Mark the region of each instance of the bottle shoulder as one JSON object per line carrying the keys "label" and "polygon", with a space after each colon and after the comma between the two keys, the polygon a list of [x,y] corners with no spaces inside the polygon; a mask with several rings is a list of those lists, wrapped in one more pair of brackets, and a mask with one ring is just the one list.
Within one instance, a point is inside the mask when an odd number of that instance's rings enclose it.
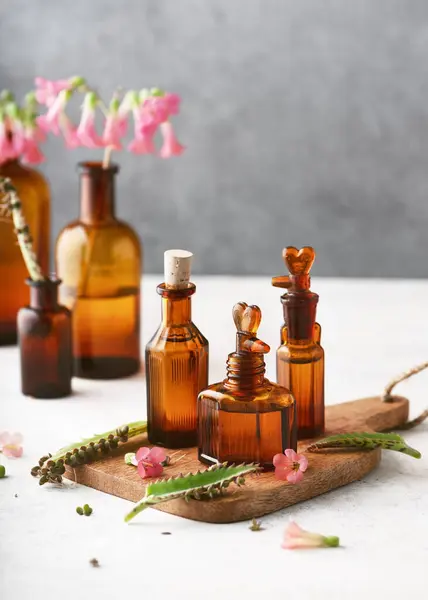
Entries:
{"label": "bottle shoulder", "polygon": [[98,244],[104,243],[123,247],[125,243],[128,250],[132,248],[135,255],[140,256],[140,242],[138,237],[133,230],[126,226],[122,226],[118,221],[100,226],[95,226],[88,224],[77,219],[72,221],[60,230],[57,239],[57,244],[61,244],[65,243],[80,246],[88,243],[91,237],[95,238]]}
{"label": "bottle shoulder", "polygon": [[284,358],[289,357],[301,361],[311,361],[315,362],[324,358],[324,348],[315,342],[312,342],[305,345],[294,345],[289,343],[280,345],[277,351],[277,356]]}
{"label": "bottle shoulder", "polygon": [[226,380],[211,385],[206,389],[200,392],[199,397],[199,401],[210,400],[217,404],[219,409],[241,412],[266,412],[283,409],[293,406],[295,402],[294,398],[290,391],[282,386],[265,379],[264,384],[256,389],[252,390],[234,390],[226,385]]}
{"label": "bottle shoulder", "polygon": [[173,352],[180,351],[186,351],[192,349],[206,349],[208,352],[209,343],[193,322],[187,324],[172,326],[168,326],[160,325],[146,347],[146,351],[162,351],[169,350]]}

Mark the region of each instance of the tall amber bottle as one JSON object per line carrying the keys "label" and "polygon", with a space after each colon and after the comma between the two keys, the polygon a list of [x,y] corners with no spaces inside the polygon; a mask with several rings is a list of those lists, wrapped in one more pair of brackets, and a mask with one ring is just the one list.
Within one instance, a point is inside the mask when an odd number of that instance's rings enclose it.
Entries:
{"label": "tall amber bottle", "polygon": [[74,374],[79,377],[97,379],[108,379],[124,377],[136,373],[140,367],[140,280],[141,258],[140,243],[136,234],[127,224],[117,219],[115,215],[115,198],[114,179],[119,169],[115,164],[103,169],[102,163],[86,162],[80,164],[81,173],[80,218],[67,226],[60,232],[56,245],[56,267],[58,276],[63,282],[60,289],[60,303],[72,310]]}
{"label": "tall amber bottle", "polygon": [[208,342],[191,319],[191,296],[196,292],[196,286],[190,282],[190,263],[192,256],[190,252],[179,250],[165,251],[165,281],[156,288],[162,299],[162,322],[146,348],[147,412],[149,441],[153,444],[174,448],[197,446],[197,397],[199,392],[208,385],[208,359],[209,347]]}
{"label": "tall amber bottle", "polygon": [[315,251],[310,247],[304,247],[298,251],[295,247],[287,247],[283,252],[283,257],[290,276],[273,277],[272,284],[277,287],[287,288],[288,292],[281,297],[284,316],[284,324],[281,330],[281,345],[277,351],[277,381],[290,389],[296,399],[298,430],[298,439],[310,438],[322,434],[324,430],[324,351],[320,344],[321,338],[321,327],[316,321],[316,307],[320,296],[310,290],[310,278],[309,273],[315,258]]}
{"label": "tall amber bottle", "polygon": [[200,393],[198,400],[198,430],[199,434],[198,451],[199,461],[210,464],[227,461],[233,463],[250,462],[254,461],[266,468],[272,468],[274,455],[282,452],[288,448],[297,449],[295,404],[294,399],[289,390],[265,378],[265,364],[263,355],[270,350],[269,346],[256,337],[261,318],[261,310],[256,306],[248,306],[242,302],[234,305],[233,316],[237,330],[236,341],[236,352],[230,354],[227,363],[227,378],[222,382],[212,385]]}
{"label": "tall amber bottle", "polygon": [[[28,303],[29,292],[25,282],[28,275],[18,244],[11,219],[0,219],[0,345],[16,344],[17,340],[17,314],[19,309]],[[50,200],[49,188],[45,179],[38,171],[20,164],[18,160],[10,160],[0,165],[0,175],[11,179],[23,204],[23,208],[33,239],[33,246],[43,272],[49,272]]]}

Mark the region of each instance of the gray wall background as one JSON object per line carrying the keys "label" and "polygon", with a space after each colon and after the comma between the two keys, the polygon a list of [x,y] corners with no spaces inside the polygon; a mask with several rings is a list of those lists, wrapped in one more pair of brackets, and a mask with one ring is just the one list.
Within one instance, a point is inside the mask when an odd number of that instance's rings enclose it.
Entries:
{"label": "gray wall background", "polygon": [[[395,276],[424,277],[428,275],[428,8],[427,0],[45,0],[0,0],[0,86],[14,90],[19,96],[29,89],[35,74],[55,79],[80,73],[107,95],[118,85],[135,88],[157,86],[182,94],[182,113],[175,122],[180,139],[189,148],[181,158],[167,161],[145,156],[116,155],[122,167],[117,190],[119,215],[135,225],[145,244],[145,272],[161,272],[164,249],[183,246],[195,252],[194,271],[199,273],[278,274],[282,271],[281,249],[285,245],[313,244],[319,255],[313,274],[329,276]],[[76,161],[94,156],[93,151],[66,151],[56,138],[44,146],[49,161],[42,167],[52,183],[54,234],[78,213]]]}

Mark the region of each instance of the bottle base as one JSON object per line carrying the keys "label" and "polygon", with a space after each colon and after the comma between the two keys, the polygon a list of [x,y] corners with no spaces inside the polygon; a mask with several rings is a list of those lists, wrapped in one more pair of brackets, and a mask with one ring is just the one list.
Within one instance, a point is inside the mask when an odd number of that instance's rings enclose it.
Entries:
{"label": "bottle base", "polygon": [[248,464],[253,462],[258,464],[266,471],[270,471],[274,469],[273,463],[271,461],[267,462],[264,462],[255,458],[251,459],[247,456],[248,457],[230,456],[224,456],[218,459],[205,454],[199,450],[198,453],[198,460],[202,463],[211,466],[216,464],[220,464],[225,463],[238,465],[244,463]]}
{"label": "bottle base", "polygon": [[123,378],[139,373],[141,365],[139,360],[131,358],[105,357],[74,357],[74,376],[86,379],[98,379],[103,380]]}
{"label": "bottle base", "polygon": [[149,426],[148,433],[148,439],[151,444],[172,449],[186,448],[195,447],[197,444],[197,432],[168,432],[151,430]]}
{"label": "bottle base", "polygon": [[60,388],[54,384],[43,384],[31,390],[22,389],[22,394],[26,396],[31,397],[35,399],[59,399],[67,397],[72,395],[72,391],[71,387],[62,387]]}

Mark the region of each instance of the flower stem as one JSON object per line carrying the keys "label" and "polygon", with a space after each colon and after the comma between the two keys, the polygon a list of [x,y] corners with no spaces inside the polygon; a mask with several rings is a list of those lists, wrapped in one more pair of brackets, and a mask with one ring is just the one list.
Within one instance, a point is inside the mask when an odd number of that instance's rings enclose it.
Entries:
{"label": "flower stem", "polygon": [[42,271],[33,248],[31,234],[22,209],[22,203],[18,196],[17,192],[10,179],[6,178],[0,177],[0,193],[5,195],[2,201],[7,212],[11,213],[16,235],[22,254],[25,263],[32,281],[44,281],[46,278]]}
{"label": "flower stem", "polygon": [[104,154],[103,161],[102,165],[103,169],[107,169],[110,165],[112,150],[113,152],[113,147],[111,146],[107,146],[105,149]]}

